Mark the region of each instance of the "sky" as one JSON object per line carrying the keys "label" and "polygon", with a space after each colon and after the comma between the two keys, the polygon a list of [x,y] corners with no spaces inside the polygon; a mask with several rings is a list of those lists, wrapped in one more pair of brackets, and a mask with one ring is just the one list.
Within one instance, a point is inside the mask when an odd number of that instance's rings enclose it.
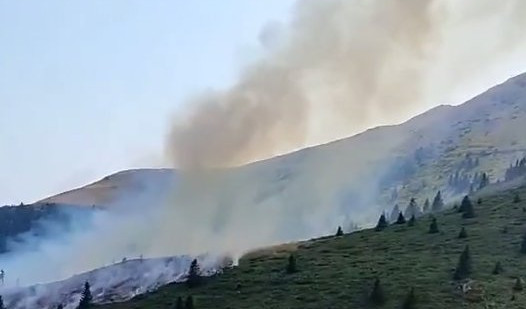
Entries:
{"label": "sky", "polygon": [[163,145],[171,116],[182,108],[182,103],[192,94],[204,89],[225,87],[235,79],[240,67],[258,56],[261,51],[258,40],[261,29],[270,22],[285,22],[290,14],[294,0],[212,0],[184,1],[152,0],[144,1],[122,0],[59,1],[55,0],[0,0],[0,205],[27,203],[91,182],[117,171],[129,168],[158,166],[162,165]]}

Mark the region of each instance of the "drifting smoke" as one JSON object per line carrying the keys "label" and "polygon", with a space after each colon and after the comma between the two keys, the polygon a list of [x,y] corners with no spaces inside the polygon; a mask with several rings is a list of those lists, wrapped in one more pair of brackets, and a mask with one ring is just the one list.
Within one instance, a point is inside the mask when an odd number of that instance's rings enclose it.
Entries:
{"label": "drifting smoke", "polygon": [[273,40],[268,37],[279,30],[263,32],[264,42],[273,41],[268,54],[242,72],[238,82],[229,89],[201,95],[187,104],[195,108],[186,121],[177,121],[173,126],[168,145],[168,150],[176,166],[185,169],[233,166],[269,157],[311,144],[323,142],[348,135],[374,125],[397,122],[440,102],[444,95],[479,80],[500,65],[507,64],[526,47],[521,31],[526,27],[526,2],[519,0],[496,1],[488,0],[455,1],[451,0],[323,0],[298,1],[292,23]]}
{"label": "drifting smoke", "polygon": [[[25,284],[64,278],[72,274],[109,263],[124,256],[154,257],[177,254],[228,253],[238,256],[250,248],[332,232],[338,225],[353,222],[364,223],[377,216],[379,209],[369,200],[376,192],[379,172],[386,166],[371,164],[400,141],[398,136],[380,137],[366,141],[369,148],[354,152],[351,145],[338,144],[325,152],[323,147],[285,157],[240,167],[228,168],[344,136],[377,124],[398,122],[417,112],[442,102],[445,94],[486,81],[484,77],[509,69],[526,51],[526,42],[521,34],[526,27],[526,1],[454,0],[306,0],[298,2],[291,22],[288,26],[267,28],[261,36],[268,50],[265,56],[242,72],[238,82],[229,89],[200,95],[189,104],[194,110],[174,123],[167,142],[167,150],[173,163],[181,172],[167,195],[154,190],[144,199],[120,200],[123,205],[96,215],[90,230],[80,229],[68,235],[66,240],[56,239],[41,245],[37,251],[15,253],[9,261],[2,261],[21,276]],[[157,202],[151,202],[152,195],[157,197]]]}

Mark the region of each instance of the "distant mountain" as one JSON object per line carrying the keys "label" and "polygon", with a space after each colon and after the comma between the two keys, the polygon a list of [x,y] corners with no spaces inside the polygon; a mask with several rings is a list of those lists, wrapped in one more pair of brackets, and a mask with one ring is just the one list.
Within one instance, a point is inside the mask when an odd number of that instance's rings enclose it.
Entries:
{"label": "distant mountain", "polygon": [[[382,209],[390,209],[396,202],[404,208],[411,197],[416,197],[421,206],[424,198],[430,198],[441,189],[446,199],[467,192],[471,184],[476,188],[482,173],[486,172],[492,182],[502,178],[509,164],[522,157],[526,151],[526,73],[513,78],[458,106],[438,106],[399,125],[377,127],[351,137],[229,170],[227,178],[234,183],[228,190],[234,194],[255,181],[258,190],[251,195],[256,204],[286,192],[289,199],[283,202],[283,207],[289,207],[291,196],[310,195],[305,202],[330,203],[347,213],[358,210],[353,220],[359,222],[372,221]],[[140,199],[148,204],[149,197],[159,197],[167,194],[176,182],[177,171],[166,169],[156,170],[148,169],[124,171],[107,177],[96,183],[46,199],[41,202],[62,203],[84,205],[110,205]],[[324,193],[315,197],[314,195],[330,187],[330,197]],[[373,210],[365,214],[362,209]]]}

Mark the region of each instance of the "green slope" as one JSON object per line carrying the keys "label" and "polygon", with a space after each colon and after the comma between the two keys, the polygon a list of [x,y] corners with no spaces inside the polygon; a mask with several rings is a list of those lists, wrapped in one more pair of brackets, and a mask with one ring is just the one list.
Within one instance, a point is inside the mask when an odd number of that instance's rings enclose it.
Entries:
{"label": "green slope", "polygon": [[[410,288],[414,287],[418,308],[526,308],[526,292],[512,292],[516,277],[521,276],[526,279],[526,254],[519,253],[526,222],[526,186],[519,185],[500,192],[476,196],[472,198],[477,216],[472,219],[463,219],[456,210],[450,209],[436,215],[439,224],[440,234],[428,234],[430,216],[419,218],[415,226],[393,225],[380,232],[369,229],[338,237],[329,237],[293,244],[280,246],[248,255],[241,259],[238,267],[226,270],[224,274],[209,279],[200,287],[189,289],[183,284],[166,286],[151,294],[144,295],[125,303],[101,306],[106,309],[137,308],[174,308],[177,296],[193,295],[196,308],[372,308],[367,299],[375,278],[379,277],[388,301],[382,308],[399,308]],[[459,257],[465,245],[469,245],[473,262],[472,290],[465,294],[458,290],[458,283],[451,279]],[[285,272],[289,252],[293,252],[297,257],[298,272],[290,275]],[[493,276],[492,271],[497,261],[502,263],[504,273]],[[465,239],[458,239],[459,232],[464,225],[469,236]],[[523,201],[518,203],[513,202],[516,193],[523,197]],[[475,202],[479,197],[483,198],[481,205]]]}

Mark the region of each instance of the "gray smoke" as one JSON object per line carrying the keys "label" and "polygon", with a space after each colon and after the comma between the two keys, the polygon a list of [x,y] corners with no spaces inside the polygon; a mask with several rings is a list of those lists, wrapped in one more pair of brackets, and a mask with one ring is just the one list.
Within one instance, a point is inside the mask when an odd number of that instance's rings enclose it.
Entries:
{"label": "gray smoke", "polygon": [[522,30],[526,28],[526,4],[520,0],[464,0],[304,0],[297,3],[292,21],[287,27],[272,27],[262,32],[263,44],[269,48],[266,55],[243,71],[238,81],[229,89],[200,95],[186,105],[194,109],[184,120],[174,123],[168,141],[167,149],[175,165],[180,168],[189,169],[238,165],[290,151],[307,145],[325,142],[351,134],[374,125],[398,122],[417,112],[438,104],[450,93],[479,82],[489,74],[509,64],[517,55],[526,51]]}

